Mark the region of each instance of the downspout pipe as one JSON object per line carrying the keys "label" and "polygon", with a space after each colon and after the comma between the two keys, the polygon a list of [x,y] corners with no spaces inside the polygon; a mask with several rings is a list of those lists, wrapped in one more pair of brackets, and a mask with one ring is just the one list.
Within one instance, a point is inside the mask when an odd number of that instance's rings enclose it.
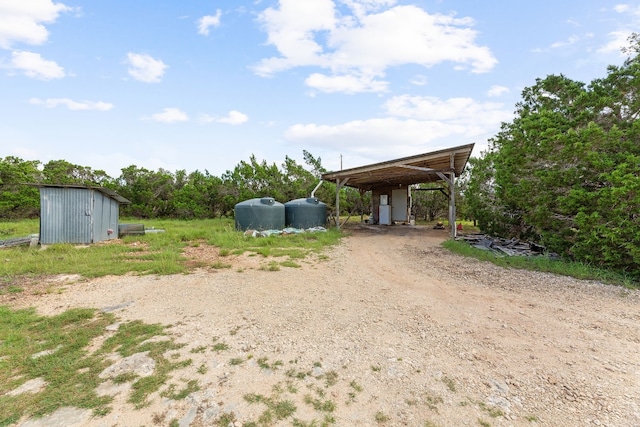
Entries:
{"label": "downspout pipe", "polygon": [[322,185],[323,181],[324,180],[320,180],[320,181],[316,186],[311,193],[310,197],[313,198],[316,196],[314,195],[318,188]]}

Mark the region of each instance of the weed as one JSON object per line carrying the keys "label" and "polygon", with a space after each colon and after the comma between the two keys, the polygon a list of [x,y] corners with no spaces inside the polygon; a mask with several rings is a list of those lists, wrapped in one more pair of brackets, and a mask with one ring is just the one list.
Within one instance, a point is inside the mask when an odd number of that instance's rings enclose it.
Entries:
{"label": "weed", "polygon": [[275,417],[279,420],[284,419],[292,415],[296,410],[296,406],[292,402],[287,400],[282,401],[274,402],[272,409],[274,411]]}
{"label": "weed", "polygon": [[129,372],[118,375],[111,380],[115,384],[122,384],[136,380],[139,376],[134,373],[130,372]]}
{"label": "weed", "polygon": [[295,268],[301,268],[301,265],[290,260],[286,261],[284,261],[279,264],[284,267]]}
{"label": "weed", "polygon": [[287,391],[292,394],[296,394],[298,391],[298,389],[292,381],[286,381]]}
{"label": "weed", "polygon": [[192,393],[198,391],[200,388],[197,380],[189,380],[186,385],[182,390],[176,391],[176,387],[175,384],[171,384],[164,392],[160,394],[162,397],[166,397],[170,399],[176,400],[180,400],[185,398]]}
{"label": "weed", "polygon": [[218,342],[214,344],[212,348],[213,350],[219,353],[220,352],[225,351],[229,349],[229,345],[225,343],[219,342]]}
{"label": "weed", "polygon": [[154,413],[152,416],[152,420],[153,424],[158,425],[163,425],[166,417],[166,413]]}
{"label": "weed", "polygon": [[238,365],[239,365],[245,362],[245,359],[241,358],[232,358],[231,360],[230,358],[229,364],[233,366]]}
{"label": "weed", "polygon": [[222,413],[218,418],[216,421],[216,425],[222,427],[228,427],[230,423],[231,424],[235,423],[236,419],[236,415],[232,412],[228,412],[230,413]]}
{"label": "weed", "polygon": [[294,369],[288,369],[285,373],[285,375],[291,378],[303,379],[306,377],[311,375],[311,371],[297,371]]}
{"label": "weed", "polygon": [[356,391],[357,392],[361,392],[363,391],[363,387],[360,385],[354,380],[353,379],[350,383],[350,387]]}
{"label": "weed", "polygon": [[190,350],[191,353],[203,353],[207,348],[207,346],[199,346]]}
{"label": "weed", "polygon": [[526,420],[530,422],[537,422],[539,421],[538,417],[534,416],[529,416],[525,417]]}
{"label": "weed", "polygon": [[268,362],[268,358],[266,357],[262,357],[257,360],[257,362],[258,366],[262,369],[266,369],[275,370],[279,368],[277,367],[283,366],[283,362],[279,360],[270,365]]}
{"label": "weed", "polygon": [[277,262],[273,261],[272,261],[267,264],[260,267],[260,270],[268,271],[275,272],[273,271],[278,271],[280,270],[280,266]]}
{"label": "weed", "polygon": [[446,376],[443,376],[441,380],[447,387],[451,392],[455,392],[457,391],[456,386],[454,380]]}
{"label": "weed", "polygon": [[374,416],[375,421],[380,424],[385,423],[388,421],[389,421],[389,417],[382,412],[383,411],[377,411],[375,415]]}
{"label": "weed", "polygon": [[204,375],[208,370],[208,366],[207,368],[206,364],[202,364],[198,367],[197,371],[198,373]]}
{"label": "weed", "polygon": [[211,264],[212,269],[213,268],[216,269],[224,269],[231,268],[232,266],[231,264],[227,264],[220,261],[217,261]]}
{"label": "weed", "polygon": [[337,372],[332,370],[332,371],[327,372],[324,376],[325,381],[325,385],[327,388],[333,386],[337,383],[338,378],[338,374]]}
{"label": "weed", "polygon": [[490,423],[479,418],[477,420],[480,426],[483,427],[491,427],[491,425]]}
{"label": "weed", "polygon": [[425,397],[425,401],[427,405],[429,408],[437,413],[438,411],[437,405],[444,402],[442,398],[438,396],[426,395]]}
{"label": "weed", "polygon": [[336,407],[335,402],[328,400],[324,400],[320,398],[315,398],[308,394],[304,396],[304,402],[309,405],[313,407],[316,411],[323,412],[333,412]]}
{"label": "weed", "polygon": [[288,400],[279,399],[280,391],[277,391],[275,394],[269,397],[258,394],[250,393],[243,396],[244,400],[251,404],[262,404],[266,406],[266,408],[259,417],[256,425],[265,426],[271,425],[275,422],[285,419],[291,416],[297,409],[294,403]]}
{"label": "weed", "polygon": [[379,372],[381,371],[381,367],[378,365],[372,365],[371,368],[372,371],[375,372]]}
{"label": "weed", "polygon": [[504,412],[502,410],[498,408],[493,406],[489,406],[482,402],[480,402],[479,405],[481,409],[485,411],[493,418],[504,416]]}

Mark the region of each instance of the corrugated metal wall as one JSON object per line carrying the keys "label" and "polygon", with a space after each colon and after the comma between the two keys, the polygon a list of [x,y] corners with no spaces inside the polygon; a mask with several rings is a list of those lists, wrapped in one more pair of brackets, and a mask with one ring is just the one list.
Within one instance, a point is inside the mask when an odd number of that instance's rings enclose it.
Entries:
{"label": "corrugated metal wall", "polygon": [[118,238],[118,229],[119,203],[99,192],[94,192],[94,213],[93,230],[94,242]]}
{"label": "corrugated metal wall", "polygon": [[[117,237],[118,210],[119,206],[116,201],[92,189],[55,187],[40,187],[41,205],[40,228],[40,244],[46,244],[61,243],[88,244]],[[107,229],[115,230],[113,234],[108,234]]]}

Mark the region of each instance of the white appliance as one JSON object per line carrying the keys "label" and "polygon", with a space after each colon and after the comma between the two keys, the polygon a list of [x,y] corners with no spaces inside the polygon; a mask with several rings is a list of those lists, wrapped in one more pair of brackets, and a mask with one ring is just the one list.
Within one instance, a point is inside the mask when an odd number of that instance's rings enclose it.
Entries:
{"label": "white appliance", "polygon": [[378,221],[380,225],[391,225],[391,205],[382,205],[382,203],[379,207],[379,221]]}

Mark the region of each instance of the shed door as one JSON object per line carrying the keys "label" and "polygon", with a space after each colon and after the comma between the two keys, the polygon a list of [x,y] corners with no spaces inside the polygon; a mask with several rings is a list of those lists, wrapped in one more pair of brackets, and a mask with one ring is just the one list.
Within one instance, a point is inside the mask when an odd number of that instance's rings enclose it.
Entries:
{"label": "shed door", "polygon": [[402,189],[393,189],[392,192],[391,203],[392,201],[392,221],[398,221],[407,222],[408,220],[407,214],[408,210],[408,191],[407,187]]}

